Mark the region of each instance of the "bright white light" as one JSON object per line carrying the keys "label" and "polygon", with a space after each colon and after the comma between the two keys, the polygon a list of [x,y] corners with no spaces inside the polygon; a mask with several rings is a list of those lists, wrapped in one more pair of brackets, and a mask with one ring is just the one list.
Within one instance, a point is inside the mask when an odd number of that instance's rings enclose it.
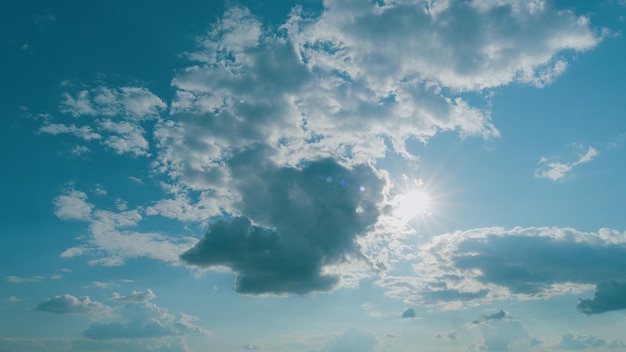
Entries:
{"label": "bright white light", "polygon": [[430,209],[431,203],[429,195],[422,189],[418,189],[407,193],[399,195],[394,198],[394,202],[396,207],[392,214],[403,222],[407,222],[416,217],[430,214]]}

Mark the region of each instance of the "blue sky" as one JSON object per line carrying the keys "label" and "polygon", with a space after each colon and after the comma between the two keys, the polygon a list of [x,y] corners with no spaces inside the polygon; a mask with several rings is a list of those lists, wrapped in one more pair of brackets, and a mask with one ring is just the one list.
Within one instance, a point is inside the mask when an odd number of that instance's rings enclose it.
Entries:
{"label": "blue sky", "polygon": [[626,229],[622,202],[626,194],[626,121],[623,106],[626,95],[625,1],[618,0],[578,1],[507,0],[437,1],[185,1],[82,2],[68,0],[0,3],[2,152],[0,246],[0,350],[7,351],[361,351],[495,351],[624,350],[626,297]]}

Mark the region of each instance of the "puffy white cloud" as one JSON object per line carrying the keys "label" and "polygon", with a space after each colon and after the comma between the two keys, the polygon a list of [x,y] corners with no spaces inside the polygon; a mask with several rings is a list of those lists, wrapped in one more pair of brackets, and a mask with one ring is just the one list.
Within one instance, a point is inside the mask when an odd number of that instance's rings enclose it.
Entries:
{"label": "puffy white cloud", "polygon": [[111,314],[111,308],[99,302],[92,301],[88,296],[78,298],[68,294],[63,294],[65,295],[56,296],[47,300],[39,304],[35,307],[35,310],[46,312],[61,314],[73,314],[77,313],[98,314]]}
{"label": "puffy white cloud", "polygon": [[530,337],[524,324],[520,321],[514,318],[507,312],[502,310],[498,312],[484,317],[483,319],[472,322],[469,326],[479,328],[483,337],[477,344],[480,350],[499,351],[527,351],[542,342]]}
{"label": "puffy white cloud", "polygon": [[115,122],[109,119],[103,119],[98,121],[100,130],[116,133],[114,135],[106,137],[103,141],[104,145],[112,149],[118,154],[129,153],[135,156],[146,156],[148,155],[147,151],[149,147],[149,143],[144,136],[145,131],[142,127],[135,123],[132,123],[127,121]]}
{"label": "puffy white cloud", "polygon": [[540,167],[535,170],[535,177],[548,179],[552,181],[557,181],[564,178],[569,173],[573,170],[573,168],[581,164],[589,162],[595,158],[598,154],[597,150],[593,147],[589,147],[586,153],[580,156],[580,157],[577,161],[569,163],[553,162],[544,157],[541,158],[539,162]]}
{"label": "puffy white cloud", "polygon": [[192,323],[199,318],[180,313],[178,317],[169,313],[166,309],[149,302],[145,302],[137,304],[124,305],[119,312],[120,317],[119,321],[111,322],[103,322],[97,321],[92,323],[83,333],[86,338],[97,340],[122,339],[154,339],[172,336],[191,335],[207,335],[210,333],[203,328]]}
{"label": "puffy white cloud", "polygon": [[54,201],[55,208],[55,215],[62,220],[75,220],[88,221],[91,217],[93,205],[87,202],[87,195],[83,192],[71,189],[63,195],[56,197]]}

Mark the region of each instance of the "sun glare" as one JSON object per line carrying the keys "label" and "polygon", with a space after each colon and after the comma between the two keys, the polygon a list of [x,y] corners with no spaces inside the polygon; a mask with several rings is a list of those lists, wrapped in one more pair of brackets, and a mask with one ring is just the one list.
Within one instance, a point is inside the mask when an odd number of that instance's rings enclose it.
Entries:
{"label": "sun glare", "polygon": [[395,197],[394,202],[397,206],[393,212],[394,216],[401,220],[403,222],[407,222],[418,216],[428,215],[430,212],[431,201],[429,196],[425,190],[421,189],[417,189],[404,194],[399,195]]}

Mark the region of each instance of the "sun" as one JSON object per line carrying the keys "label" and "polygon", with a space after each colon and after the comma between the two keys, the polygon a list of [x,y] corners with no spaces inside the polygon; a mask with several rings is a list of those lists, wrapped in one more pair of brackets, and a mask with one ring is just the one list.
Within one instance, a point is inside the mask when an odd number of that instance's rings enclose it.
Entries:
{"label": "sun", "polygon": [[408,222],[414,218],[421,216],[429,215],[431,212],[431,198],[426,190],[419,188],[400,195],[395,197],[393,202],[395,206],[393,213],[394,216],[404,223]]}

